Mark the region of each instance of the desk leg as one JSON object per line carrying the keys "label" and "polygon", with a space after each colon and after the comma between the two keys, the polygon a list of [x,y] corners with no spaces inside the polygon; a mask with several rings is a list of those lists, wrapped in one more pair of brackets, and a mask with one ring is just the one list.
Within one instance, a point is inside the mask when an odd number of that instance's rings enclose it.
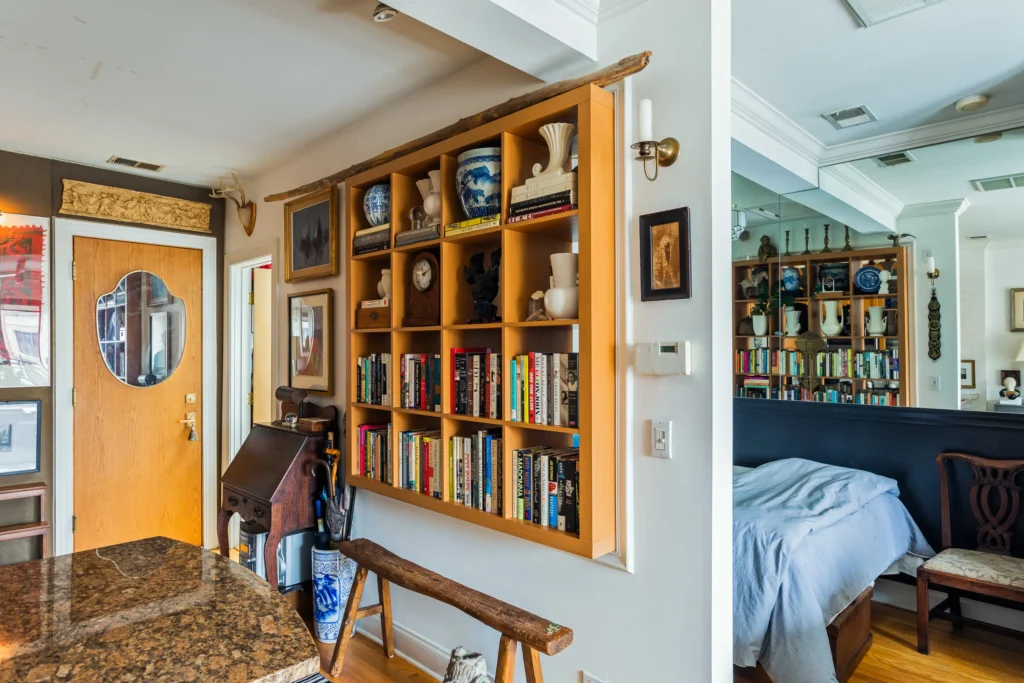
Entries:
{"label": "desk leg", "polygon": [[277,550],[283,536],[282,524],[279,520],[281,515],[275,515],[271,512],[271,517],[268,536],[266,541],[265,550],[265,565],[267,573],[267,579],[271,586],[274,590],[278,590]]}
{"label": "desk leg", "polygon": [[217,532],[221,555],[226,558],[230,558],[230,553],[228,529],[229,523],[234,513],[230,510],[222,508],[218,513]]}

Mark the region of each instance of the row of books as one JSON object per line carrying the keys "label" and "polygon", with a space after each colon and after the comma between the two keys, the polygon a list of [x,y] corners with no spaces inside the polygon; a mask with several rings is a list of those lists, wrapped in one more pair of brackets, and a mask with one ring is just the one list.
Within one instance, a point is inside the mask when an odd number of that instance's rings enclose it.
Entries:
{"label": "row of books", "polygon": [[858,353],[854,370],[856,377],[861,378],[899,380],[899,352],[897,348],[888,350],[866,351]]}
{"label": "row of books", "polygon": [[513,386],[510,398],[510,421],[547,425],[573,427],[579,427],[579,353],[539,353],[531,352],[511,358],[509,380]]}
{"label": "row of books", "polygon": [[525,185],[513,189],[508,211],[507,223],[519,222],[576,209],[577,205],[577,174],[573,172],[568,174],[547,176],[529,179]]}
{"label": "row of books", "polygon": [[496,419],[501,419],[502,412],[501,361],[501,353],[493,353],[491,349],[452,348],[451,353],[451,412],[455,414]]}
{"label": "row of books", "polygon": [[414,230],[407,230],[396,234],[394,242],[396,247],[404,246],[425,241],[435,240],[440,237],[439,225],[433,225]]}
{"label": "row of books", "polygon": [[443,492],[443,457],[441,433],[437,430],[413,430],[399,433],[399,451],[397,461],[399,487],[414,491],[440,499]]}
{"label": "row of books", "polygon": [[742,350],[737,351],[736,364],[736,372],[745,374],[760,373],[794,375],[803,376],[806,371],[803,355],[800,351],[782,350],[773,350],[766,348]]}
{"label": "row of books", "polygon": [[503,442],[501,430],[480,430],[472,436],[456,436],[449,439],[448,459],[449,489],[448,501],[500,516],[504,515],[503,494],[504,487]]}
{"label": "row of books", "polygon": [[[816,376],[846,378],[899,380],[899,350],[855,351],[849,348],[839,348],[821,352],[816,356]],[[761,349],[740,350],[736,352],[736,371],[743,374],[760,373],[780,375],[806,376],[808,372],[803,353],[797,351]]]}
{"label": "row of books", "polygon": [[353,237],[353,254],[362,254],[390,248],[390,224],[388,223],[383,225],[357,230]]}
{"label": "row of books", "polygon": [[441,356],[437,354],[402,354],[400,358],[400,372],[401,386],[400,405],[404,408],[441,412]]}
{"label": "row of books", "polygon": [[579,487],[578,448],[555,449],[542,446],[517,450],[513,452],[515,468],[516,506],[513,517],[517,519],[575,534],[579,532]]}
{"label": "row of books", "polygon": [[390,353],[378,353],[357,358],[356,399],[359,403],[388,406],[392,405],[391,389],[392,367],[392,358]]}
{"label": "row of books", "polygon": [[358,470],[361,476],[392,484],[391,465],[391,424],[363,424],[357,428],[359,466]]}
{"label": "row of books", "polygon": [[451,223],[445,226],[445,236],[448,237],[474,232],[499,225],[501,220],[500,214],[496,214],[488,216],[475,218]]}

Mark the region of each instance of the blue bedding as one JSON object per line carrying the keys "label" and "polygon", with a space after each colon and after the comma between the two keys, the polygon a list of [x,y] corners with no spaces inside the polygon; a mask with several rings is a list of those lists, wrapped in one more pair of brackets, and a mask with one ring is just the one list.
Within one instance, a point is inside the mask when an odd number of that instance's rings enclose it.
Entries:
{"label": "blue bedding", "polygon": [[830,683],[836,680],[825,626],[872,582],[908,553],[927,558],[934,554],[898,497],[898,486],[894,480],[862,471],[828,466],[798,458],[773,462],[734,477],[734,664],[753,667],[759,660],[775,683]]}

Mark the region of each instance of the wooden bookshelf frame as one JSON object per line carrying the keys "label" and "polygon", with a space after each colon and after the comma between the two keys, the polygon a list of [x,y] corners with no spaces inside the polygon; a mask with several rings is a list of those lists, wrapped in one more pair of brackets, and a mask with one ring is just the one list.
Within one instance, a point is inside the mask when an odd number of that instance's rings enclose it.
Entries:
{"label": "wooden bookshelf frame", "polygon": [[[616,440],[615,267],[614,104],[612,93],[590,84],[349,178],[344,189],[346,274],[348,481],[354,486],[471,523],[588,558],[596,558],[616,550]],[[504,476],[503,517],[398,487],[358,475],[358,425],[389,422],[392,426],[391,454],[397,454],[398,433],[412,429],[439,429],[446,449],[450,437],[496,427],[502,427]],[[439,167],[442,172],[442,226],[464,218],[455,189],[456,158],[462,151],[482,146],[502,147],[502,222],[494,228],[361,255],[352,255],[353,232],[368,226],[361,206],[365,189],[377,183],[390,182],[392,192],[391,235],[409,229],[409,210],[423,202],[414,183]],[[513,450],[532,445],[568,446],[579,436],[579,534],[571,534],[512,518],[515,496]],[[527,424],[510,420],[508,365],[512,356],[526,352],[579,352],[579,428]],[[535,162],[547,163],[548,150],[537,129],[550,122],[571,122],[578,127],[578,210],[512,224],[506,222],[512,188],[524,184]],[[503,420],[450,414],[450,348],[484,346],[502,354]],[[530,293],[548,288],[549,254],[570,251],[575,240],[579,254],[580,313],[577,320],[525,322]],[[400,378],[396,363],[402,353],[441,353],[442,362],[442,413],[397,407]],[[403,328],[408,272],[414,255],[430,250],[440,262],[441,310],[439,326]],[[472,309],[471,287],[462,279],[462,269],[472,254],[501,246],[502,252],[498,306],[502,323],[468,324]],[[355,358],[378,352],[390,352],[397,368],[392,372],[394,407],[355,403]],[[391,327],[376,329],[355,329],[356,311],[362,300],[377,298],[376,287],[382,268],[392,268]],[[448,494],[448,464],[445,456],[442,474],[445,499]]]}
{"label": "wooden bookshelf frame", "polygon": [[[734,313],[734,395],[738,396],[744,375],[738,365],[738,352],[755,349],[754,339],[764,339],[771,350],[796,350],[796,338],[783,336],[785,322],[782,311],[773,311],[769,318],[768,335],[738,335],[739,321],[750,314],[755,302],[745,297],[739,284],[759,266],[768,267],[770,291],[774,291],[782,277],[782,268],[795,267],[801,271],[801,295],[795,298],[795,303],[807,305],[809,330],[820,335],[826,343],[831,339],[849,343],[854,352],[886,349],[895,340],[899,349],[900,367],[899,392],[900,407],[916,406],[915,350],[913,268],[905,246],[859,249],[767,258],[763,264],[757,259],[733,261]],[[898,276],[888,295],[856,293],[854,273],[867,263],[895,262]],[[897,321],[897,336],[871,337],[866,334],[864,319],[869,306],[884,305],[886,299],[896,300]],[[825,337],[820,330],[822,302],[831,300],[850,305],[851,337]],[[849,287],[846,291],[833,293],[815,293],[818,267],[827,263],[849,263]],[[791,374],[765,372],[748,374],[761,377],[769,376],[771,389],[781,389]],[[868,378],[814,376],[818,380],[852,380],[855,392],[864,390]]]}

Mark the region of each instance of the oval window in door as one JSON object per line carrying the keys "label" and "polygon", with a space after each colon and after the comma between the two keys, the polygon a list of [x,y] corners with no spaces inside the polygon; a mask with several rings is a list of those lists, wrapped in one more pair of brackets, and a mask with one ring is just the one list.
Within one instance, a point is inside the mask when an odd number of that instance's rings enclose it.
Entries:
{"label": "oval window in door", "polygon": [[184,349],[186,316],[184,302],[171,293],[160,277],[147,271],[133,271],[122,278],[112,292],[100,296],[97,302],[97,327],[100,351],[107,367],[116,378],[127,385],[141,387],[154,386],[170,377],[181,361]]}

